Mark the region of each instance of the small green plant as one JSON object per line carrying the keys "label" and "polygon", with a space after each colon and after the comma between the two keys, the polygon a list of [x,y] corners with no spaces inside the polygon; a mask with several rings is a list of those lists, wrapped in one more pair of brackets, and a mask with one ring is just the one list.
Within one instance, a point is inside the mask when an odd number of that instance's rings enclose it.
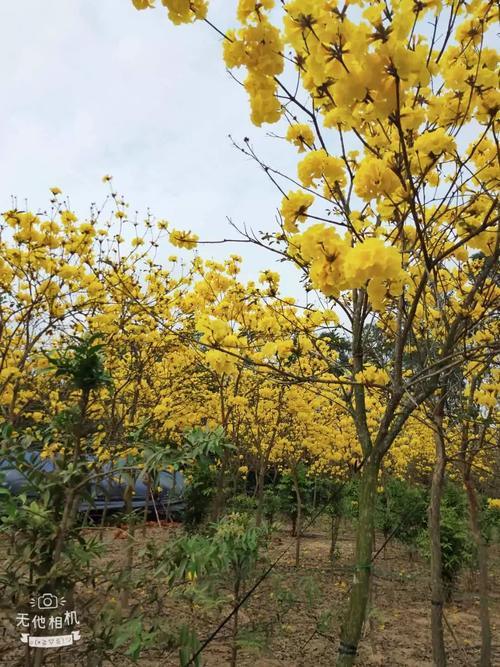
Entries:
{"label": "small green plant", "polygon": [[[135,611],[133,623],[118,632],[116,616],[102,617],[101,634],[106,637],[105,642],[113,648],[117,639],[131,657],[140,655],[141,651],[149,647],[152,633],[156,633],[156,646],[179,650],[180,665],[199,665],[197,627],[204,612],[226,609],[228,604],[236,611],[228,623],[232,627],[231,638],[231,664],[235,666],[239,647],[256,649],[263,644],[262,630],[255,624],[241,628],[238,608],[266,541],[268,533],[265,529],[256,527],[251,516],[245,513],[233,513],[225,516],[218,522],[206,526],[204,532],[184,533],[163,545],[154,540],[148,541],[138,555],[139,562],[131,575],[134,588],[151,592],[152,597],[150,603]],[[166,590],[171,598],[188,603],[189,612],[178,619],[168,618],[168,628],[161,624],[162,616],[161,611]],[[142,633],[140,642],[129,629],[138,626],[149,629]],[[159,611],[151,616],[150,604]],[[103,633],[103,626],[108,623],[109,632]]]}
{"label": "small green plant", "polygon": [[[245,583],[254,570],[259,554],[259,549],[266,534],[266,528],[256,528],[250,515],[234,513],[223,518],[215,527],[214,538],[219,544],[232,574],[232,600],[235,610],[233,617],[231,661],[231,667],[236,667],[239,643],[242,638],[239,626],[239,606]],[[249,643],[248,631],[245,636],[245,642]]]}
{"label": "small green plant", "polygon": [[116,625],[116,633],[113,645],[113,650],[126,645],[125,655],[130,657],[133,661],[137,661],[141,653],[144,649],[154,645],[157,640],[157,633],[147,629],[142,616],[136,616]]}

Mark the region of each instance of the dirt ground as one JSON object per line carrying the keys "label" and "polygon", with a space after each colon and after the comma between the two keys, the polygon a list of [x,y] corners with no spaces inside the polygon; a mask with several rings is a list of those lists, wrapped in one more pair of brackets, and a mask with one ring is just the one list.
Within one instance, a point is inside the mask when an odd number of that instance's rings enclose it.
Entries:
{"label": "dirt ground", "polygon": [[[240,648],[238,660],[238,667],[325,667],[334,665],[338,644],[338,630],[352,575],[353,540],[352,527],[342,527],[337,547],[338,553],[333,565],[329,565],[329,542],[325,526],[317,526],[302,538],[301,567],[295,568],[293,540],[284,528],[274,534],[270,552],[271,561],[287,547],[291,547],[276,567],[272,575],[260,586],[240,613],[240,629],[244,635],[250,627],[261,638],[255,647]],[[428,569],[427,564],[415,556],[411,557],[406,547],[392,540],[376,560],[369,617],[360,646],[357,664],[361,666],[410,667],[431,667]],[[470,667],[479,663],[479,639],[478,600],[475,577],[465,572],[451,601],[445,608],[446,623],[445,636],[450,666]],[[491,569],[491,614],[494,649],[494,665],[500,665],[500,550],[495,547],[490,550]],[[4,622],[0,632],[0,665],[14,667],[22,665],[18,635],[3,602]],[[230,628],[226,627],[203,653],[202,666],[207,667],[225,667],[230,665]],[[52,659],[53,650],[48,650],[46,664],[61,667],[84,665],[72,648],[64,648]],[[209,635],[228,611],[228,607],[205,615],[196,628],[201,639]],[[141,657],[137,663],[141,667],[178,667],[179,659],[175,651],[170,655]],[[124,542],[111,527],[105,536],[117,556],[123,551]],[[176,530],[151,526],[147,536],[164,541],[167,534],[175,534]],[[105,666],[134,664],[118,655],[116,660],[104,662]],[[171,613],[179,613],[178,601],[171,606]],[[85,640],[85,625],[81,624],[82,645]],[[382,536],[377,536],[378,546],[383,542]]]}

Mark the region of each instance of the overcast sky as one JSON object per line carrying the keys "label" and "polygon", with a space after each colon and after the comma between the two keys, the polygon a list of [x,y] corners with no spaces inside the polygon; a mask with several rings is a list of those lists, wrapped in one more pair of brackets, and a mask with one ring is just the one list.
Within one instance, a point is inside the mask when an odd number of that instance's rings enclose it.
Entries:
{"label": "overcast sky", "polygon": [[[129,0],[21,0],[0,3],[0,58],[1,80],[0,131],[0,210],[10,208],[13,194],[22,208],[26,199],[34,211],[48,206],[49,188],[58,185],[70,199],[72,207],[82,218],[88,213],[90,201],[102,201],[108,191],[101,181],[103,174],[112,174],[117,191],[122,192],[132,208],[144,213],[148,206],[156,217],[169,219],[175,228],[192,229],[204,240],[234,236],[225,217],[260,230],[275,229],[274,216],[281,197],[256,164],[234,150],[228,138],[229,133],[239,141],[248,135],[256,148],[273,166],[294,165],[293,152],[285,142],[271,137],[250,123],[245,91],[227,75],[221,57],[221,38],[204,23],[175,27],[167,19],[161,4],[156,10],[137,12]],[[205,246],[201,254],[220,258],[234,252],[246,257],[244,277],[256,277],[261,267],[277,268],[272,255],[246,246]],[[212,0],[210,18],[223,29],[234,24],[234,4],[223,0]],[[284,292],[298,296],[297,271],[281,265]]]}

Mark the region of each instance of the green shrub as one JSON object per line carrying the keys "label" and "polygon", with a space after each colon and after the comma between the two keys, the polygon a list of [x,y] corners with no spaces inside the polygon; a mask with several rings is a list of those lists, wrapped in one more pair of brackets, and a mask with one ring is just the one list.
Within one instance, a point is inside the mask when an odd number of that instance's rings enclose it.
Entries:
{"label": "green shrub", "polygon": [[[441,539],[442,561],[442,573],[446,596],[450,600],[459,574],[463,568],[472,566],[475,562],[475,547],[469,530],[467,500],[464,491],[457,485],[451,482],[447,482],[444,489],[441,507]],[[430,547],[428,530],[421,532],[418,538],[418,544],[423,554],[428,558],[430,557]]]}
{"label": "green shrub", "polygon": [[488,498],[482,496],[481,501],[481,507],[480,524],[483,537],[486,543],[489,544],[497,543],[500,539],[500,507],[494,506],[488,502]]}
{"label": "green shrub", "polygon": [[349,519],[356,520],[358,516],[359,487],[359,483],[358,479],[351,479],[344,485],[342,496],[342,515]]}
{"label": "green shrub", "polygon": [[386,536],[392,535],[405,544],[411,545],[415,544],[419,535],[427,526],[427,517],[428,495],[425,489],[419,486],[413,485],[404,480],[396,478],[390,478],[385,481],[383,492],[378,495],[376,513],[376,526],[383,531]]}
{"label": "green shrub", "polygon": [[264,490],[263,507],[263,511],[265,519],[266,519],[270,525],[274,522],[276,516],[279,512],[281,508],[279,495],[276,492],[275,487]]}
{"label": "green shrub", "polygon": [[441,519],[441,540],[442,556],[443,578],[448,597],[450,596],[459,574],[462,569],[467,566],[471,566],[474,562],[475,554],[475,550],[468,526],[468,520],[466,515],[460,512],[459,508],[445,501],[442,506]]}
{"label": "green shrub", "polygon": [[226,440],[223,428],[218,426],[215,430],[196,428],[184,435],[191,459],[188,467],[189,475],[186,479],[186,486],[184,494],[186,505],[184,520],[187,527],[192,529],[204,521],[211,510],[217,487],[217,465],[225,454],[235,449],[233,445]]}
{"label": "green shrub", "polygon": [[188,528],[196,527],[205,520],[210,510],[215,493],[216,485],[216,467],[213,461],[208,458],[202,458],[197,461],[190,470],[190,475],[186,482],[184,494],[186,505],[184,517],[184,522]]}
{"label": "green shrub", "polygon": [[244,494],[238,494],[231,497],[226,504],[226,513],[251,514],[256,511],[256,500],[253,496]]}

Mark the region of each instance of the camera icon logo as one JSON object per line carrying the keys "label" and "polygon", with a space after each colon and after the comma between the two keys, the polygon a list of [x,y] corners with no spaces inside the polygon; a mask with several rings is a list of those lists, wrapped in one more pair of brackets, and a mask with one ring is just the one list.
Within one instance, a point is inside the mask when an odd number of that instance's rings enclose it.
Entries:
{"label": "camera icon logo", "polygon": [[63,598],[59,598],[55,595],[49,592],[40,595],[36,598],[31,598],[31,606],[36,607],[41,610],[54,610],[58,608],[59,604],[64,605],[66,600]]}

